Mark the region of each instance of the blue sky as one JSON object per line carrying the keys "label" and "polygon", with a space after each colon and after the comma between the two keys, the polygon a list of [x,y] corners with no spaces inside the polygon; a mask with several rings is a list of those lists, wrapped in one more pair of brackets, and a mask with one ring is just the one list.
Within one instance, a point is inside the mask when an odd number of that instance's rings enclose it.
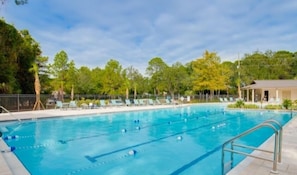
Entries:
{"label": "blue sky", "polygon": [[105,66],[108,60],[113,59],[119,61],[123,68],[132,66],[143,72],[148,65],[149,60],[155,57],[160,57],[169,65],[178,62],[185,64],[202,56],[205,50],[216,52],[220,56],[222,61],[235,61],[239,56],[256,51],[264,52],[268,50],[276,51],[285,50],[293,52],[297,52],[297,0],[291,0],[198,0],[76,0],[29,0],[28,5],[16,6],[13,0],[7,0],[7,4],[0,6],[0,16],[4,18],[7,23],[12,24],[19,30],[27,29],[33,37],[40,45],[44,56],[48,56],[51,64],[55,55],[62,50],[66,51],[70,60],[74,60],[76,67],[85,66],[92,68]]}

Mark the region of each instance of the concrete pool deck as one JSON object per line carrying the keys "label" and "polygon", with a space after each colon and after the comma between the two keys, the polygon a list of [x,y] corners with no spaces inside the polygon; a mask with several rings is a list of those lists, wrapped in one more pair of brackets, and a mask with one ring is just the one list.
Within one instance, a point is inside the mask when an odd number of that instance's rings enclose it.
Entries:
{"label": "concrete pool deck", "polygon": [[[70,117],[76,115],[87,115],[104,113],[129,111],[144,110],[158,109],[165,108],[175,108],[179,106],[183,106],[187,104],[181,105],[170,105],[138,106],[116,107],[110,107],[94,109],[68,109],[63,110],[57,109],[34,111],[18,112],[9,114],[7,113],[0,114],[0,121],[6,121],[19,119],[22,120],[36,120],[41,118],[58,117]],[[283,135],[283,140],[282,163],[278,165],[278,174],[283,175],[297,175],[297,120],[295,116],[289,123],[284,126]],[[232,175],[271,175],[272,162],[263,161],[251,158],[247,158],[227,174]],[[12,152],[0,152],[0,169],[1,175],[22,175],[31,174],[24,167]],[[271,149],[273,147],[274,139],[270,137],[261,147],[265,149]],[[0,138],[0,146],[1,150],[8,148],[4,141]]]}

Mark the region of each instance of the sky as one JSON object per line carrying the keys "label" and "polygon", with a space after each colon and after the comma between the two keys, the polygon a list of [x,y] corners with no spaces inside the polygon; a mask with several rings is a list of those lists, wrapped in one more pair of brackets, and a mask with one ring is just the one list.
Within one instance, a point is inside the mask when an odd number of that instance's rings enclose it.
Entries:
{"label": "sky", "polygon": [[152,58],[159,57],[169,66],[177,62],[185,64],[202,57],[205,51],[216,52],[222,61],[235,61],[241,58],[246,54],[251,54],[256,51],[264,52],[269,50],[274,51],[284,50],[292,52],[297,52],[297,0],[291,0],[83,0],[28,0],[28,4],[19,6],[15,5],[14,0],[6,0],[5,4],[0,6],[0,16],[8,23],[13,25],[19,30],[27,29],[33,38],[40,44],[42,55],[48,57],[51,64],[56,54],[63,50],[67,53],[69,59],[75,62],[76,67],[86,66],[90,68],[98,67],[103,68],[110,59],[116,60],[125,68],[132,66],[140,71],[144,72]]}

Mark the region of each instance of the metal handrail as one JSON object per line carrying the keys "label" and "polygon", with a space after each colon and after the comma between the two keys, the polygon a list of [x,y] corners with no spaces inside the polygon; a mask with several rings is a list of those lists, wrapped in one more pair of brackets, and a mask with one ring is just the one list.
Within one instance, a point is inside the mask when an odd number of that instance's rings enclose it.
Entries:
{"label": "metal handrail", "polygon": [[11,116],[20,122],[21,122],[21,120],[13,115],[12,114],[12,113],[2,106],[0,104],[0,108],[10,115]]}
{"label": "metal handrail", "polygon": [[[229,168],[233,168],[233,155],[234,153],[243,155],[251,157],[269,161],[273,162],[272,173],[277,173],[277,162],[281,163],[281,156],[282,128],[281,124],[275,120],[268,120],[240,134],[225,142],[222,146],[222,163],[221,161],[222,167],[222,175],[226,174],[225,173],[225,151],[226,151],[231,153],[231,159],[228,165],[232,166]],[[235,140],[247,135],[263,127],[267,127],[271,128],[274,132],[275,136],[274,151],[265,150],[249,146],[234,143]],[[234,147],[240,147],[249,149],[254,150],[256,150],[264,152],[273,153],[273,160],[253,155],[243,152],[235,150],[234,151]],[[231,149],[224,148],[231,143]]]}

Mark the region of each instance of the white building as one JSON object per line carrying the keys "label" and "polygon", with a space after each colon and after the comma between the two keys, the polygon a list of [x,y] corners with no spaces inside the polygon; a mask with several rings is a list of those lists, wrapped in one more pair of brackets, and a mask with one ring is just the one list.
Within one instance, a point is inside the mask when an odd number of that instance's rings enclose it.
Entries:
{"label": "white building", "polygon": [[297,80],[254,80],[250,85],[243,87],[242,86],[243,97],[246,101],[253,102],[257,102],[261,101],[265,102],[274,102],[281,103],[284,99],[288,99],[293,101],[297,99]]}

